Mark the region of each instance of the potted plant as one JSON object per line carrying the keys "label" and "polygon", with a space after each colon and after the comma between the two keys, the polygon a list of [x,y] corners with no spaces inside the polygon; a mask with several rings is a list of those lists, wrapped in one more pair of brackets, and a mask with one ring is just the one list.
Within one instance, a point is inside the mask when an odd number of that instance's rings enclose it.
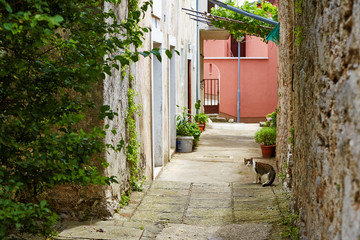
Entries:
{"label": "potted plant", "polygon": [[204,113],[199,113],[194,116],[194,119],[197,123],[201,131],[205,130],[206,124],[207,121],[208,123],[208,116]]}
{"label": "potted plant", "polygon": [[[194,119],[197,123],[202,133],[203,130],[205,130],[206,124],[207,121],[208,123],[208,117],[205,113],[197,113],[194,117]],[[201,104],[201,100],[199,100],[195,103],[195,107],[197,111],[198,112],[200,111]]]}
{"label": "potted plant", "polygon": [[277,125],[277,109],[275,109],[275,111],[267,115],[266,116],[266,121],[264,126],[267,127],[275,127],[276,129]]}
{"label": "potted plant", "polygon": [[185,108],[184,107],[183,113],[177,116],[177,122],[176,131],[177,135],[176,142],[177,142],[176,147],[178,152],[191,152],[193,148],[193,147],[197,146],[197,141],[198,143],[201,133],[201,132],[197,124],[190,121],[190,117],[189,119],[190,114],[186,113],[189,111]]}
{"label": "potted plant", "polygon": [[263,127],[256,132],[254,138],[257,143],[261,145],[262,154],[264,158],[270,158],[275,156],[276,142],[276,128],[274,127]]}

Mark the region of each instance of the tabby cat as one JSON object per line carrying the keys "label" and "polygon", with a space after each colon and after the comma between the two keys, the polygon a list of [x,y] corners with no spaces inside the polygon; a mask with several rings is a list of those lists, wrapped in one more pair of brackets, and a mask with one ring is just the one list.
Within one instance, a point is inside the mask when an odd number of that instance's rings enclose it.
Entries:
{"label": "tabby cat", "polygon": [[255,183],[261,183],[261,178],[263,175],[267,175],[268,181],[262,184],[263,187],[272,185],[273,181],[274,182],[276,174],[274,168],[270,165],[265,163],[257,162],[254,161],[253,158],[248,159],[244,158],[244,164],[250,168],[250,166],[255,174]]}

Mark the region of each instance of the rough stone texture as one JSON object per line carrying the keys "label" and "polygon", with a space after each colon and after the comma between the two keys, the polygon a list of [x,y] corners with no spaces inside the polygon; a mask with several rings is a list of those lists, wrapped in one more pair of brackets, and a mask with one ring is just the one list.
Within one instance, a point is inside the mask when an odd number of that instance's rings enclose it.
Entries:
{"label": "rough stone texture", "polygon": [[[293,153],[294,168],[293,175],[293,192],[295,199],[294,208],[299,210],[300,216],[300,232],[303,239],[360,239],[360,233],[360,123],[360,68],[359,64],[360,56],[360,1],[355,0],[324,0],[318,1],[304,0],[301,5],[302,13],[295,13],[294,1],[280,1],[279,5],[281,28],[281,39],[279,73],[279,89],[281,96],[279,101],[281,108],[278,121],[279,127],[278,152],[281,162],[285,161],[285,148],[287,141],[289,126],[285,119],[289,118],[295,129],[295,147]],[[304,39],[299,46],[294,45],[291,35],[292,31],[296,27],[302,27]],[[289,92],[292,78],[294,93]],[[291,65],[294,64],[293,76],[291,78]],[[295,15],[293,19],[291,12]]]}

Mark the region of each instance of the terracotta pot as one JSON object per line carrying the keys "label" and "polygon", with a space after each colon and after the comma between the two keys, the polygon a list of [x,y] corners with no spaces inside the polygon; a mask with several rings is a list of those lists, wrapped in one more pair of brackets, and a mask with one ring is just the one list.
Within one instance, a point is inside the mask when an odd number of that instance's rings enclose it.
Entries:
{"label": "terracotta pot", "polygon": [[261,145],[261,147],[263,158],[268,158],[275,157],[276,149],[276,145],[264,146],[266,145]]}
{"label": "terracotta pot", "polygon": [[201,131],[202,132],[203,132],[205,128],[205,124],[202,124],[198,122],[197,123]]}

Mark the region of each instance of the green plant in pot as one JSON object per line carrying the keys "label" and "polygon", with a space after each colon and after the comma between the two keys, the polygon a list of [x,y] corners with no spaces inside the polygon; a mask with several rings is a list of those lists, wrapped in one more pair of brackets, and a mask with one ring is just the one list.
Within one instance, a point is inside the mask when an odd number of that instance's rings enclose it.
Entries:
{"label": "green plant in pot", "polygon": [[[204,113],[197,113],[194,117],[194,119],[198,125],[201,131],[205,130],[206,124],[207,121],[208,123],[208,116]],[[201,100],[199,100],[195,103],[195,107],[198,112],[200,109],[201,104]]]}
{"label": "green plant in pot", "polygon": [[256,132],[254,138],[257,143],[261,145],[262,154],[264,158],[270,158],[275,156],[276,142],[276,135],[277,129],[274,127],[263,127]]}
{"label": "green plant in pot", "polygon": [[201,134],[201,130],[199,128],[197,124],[190,121],[190,114],[188,114],[188,109],[184,107],[182,114],[179,114],[177,117],[176,134],[177,132],[177,151],[180,152],[191,152],[193,146],[197,146],[197,142],[198,142]]}
{"label": "green plant in pot", "polygon": [[206,122],[208,122],[208,116],[204,113],[199,113],[194,116],[194,120],[196,121],[200,128],[200,130],[205,130]]}

